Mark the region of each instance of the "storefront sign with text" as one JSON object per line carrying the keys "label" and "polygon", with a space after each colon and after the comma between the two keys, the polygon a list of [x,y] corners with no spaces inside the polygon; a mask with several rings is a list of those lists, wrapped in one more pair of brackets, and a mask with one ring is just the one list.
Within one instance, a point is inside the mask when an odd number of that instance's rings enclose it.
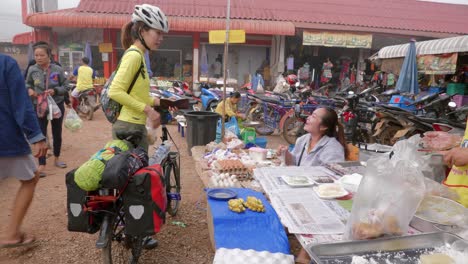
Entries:
{"label": "storefront sign with text", "polygon": [[424,55],[418,56],[417,60],[418,64],[418,71],[427,74],[451,74],[455,73],[457,63],[458,53],[452,53],[450,54]]}
{"label": "storefront sign with text", "polygon": [[317,32],[303,31],[303,45],[320,46],[335,47],[358,48],[365,48],[369,49],[372,45],[372,34],[354,34],[350,33],[328,32]]}

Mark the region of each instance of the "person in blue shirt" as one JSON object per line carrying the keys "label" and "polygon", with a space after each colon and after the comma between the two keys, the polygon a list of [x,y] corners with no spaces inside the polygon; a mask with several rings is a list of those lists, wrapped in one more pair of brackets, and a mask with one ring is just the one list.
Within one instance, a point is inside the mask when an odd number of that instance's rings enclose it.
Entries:
{"label": "person in blue shirt", "polygon": [[[38,122],[36,113],[27,92],[21,71],[16,61],[12,58],[4,54],[0,54],[0,122],[3,126],[0,130],[0,180],[10,177],[16,177],[21,183],[20,187],[16,195],[12,209],[11,218],[4,234],[0,241],[0,248],[22,246],[30,244],[35,241],[34,237],[28,236],[20,230],[20,226],[31,203],[39,175],[33,156],[37,157],[46,155],[47,149],[47,145],[45,141],[45,137],[42,133]],[[30,143],[32,147],[31,151]]]}
{"label": "person in blue shirt", "polygon": [[264,92],[264,85],[265,87],[263,76],[262,78],[261,71],[259,70],[257,70],[253,78],[252,79],[251,83],[251,87],[256,93],[257,91],[258,86],[259,88],[259,84],[261,85],[262,89],[260,90],[263,90],[258,92]]}

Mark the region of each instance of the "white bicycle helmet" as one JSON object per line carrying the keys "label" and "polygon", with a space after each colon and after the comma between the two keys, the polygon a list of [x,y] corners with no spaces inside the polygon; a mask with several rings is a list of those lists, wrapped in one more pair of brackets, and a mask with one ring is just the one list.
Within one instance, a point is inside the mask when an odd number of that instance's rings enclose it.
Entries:
{"label": "white bicycle helmet", "polygon": [[145,23],[149,27],[163,31],[165,33],[169,33],[169,26],[168,21],[164,13],[158,7],[147,4],[143,4],[141,5],[136,5],[134,11],[132,15],[132,21],[134,22],[141,21]]}

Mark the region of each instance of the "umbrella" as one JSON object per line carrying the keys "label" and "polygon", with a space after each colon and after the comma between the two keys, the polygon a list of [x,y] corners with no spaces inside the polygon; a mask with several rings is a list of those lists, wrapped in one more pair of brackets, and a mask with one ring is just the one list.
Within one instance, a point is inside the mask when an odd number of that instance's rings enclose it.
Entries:
{"label": "umbrella", "polygon": [[208,66],[208,60],[207,56],[206,45],[204,44],[203,43],[202,48],[200,61],[201,71],[201,75],[206,76],[208,76],[209,67]]}
{"label": "umbrella", "polygon": [[149,55],[149,51],[146,51],[145,54],[145,62],[149,76],[152,77],[153,71],[152,73],[150,62]]}
{"label": "umbrella", "polygon": [[89,64],[88,64],[91,68],[92,66],[92,53],[90,45],[91,44],[87,41],[85,46],[84,55],[86,57],[89,59]]}
{"label": "umbrella", "polygon": [[398,80],[396,85],[396,89],[403,93],[417,94],[419,93],[418,80],[418,75],[416,55],[416,51],[415,40],[411,40],[408,51],[404,59]]}
{"label": "umbrella", "polygon": [[31,60],[35,59],[34,58],[33,43],[34,42],[30,42],[28,46],[28,50],[27,54],[28,64]]}

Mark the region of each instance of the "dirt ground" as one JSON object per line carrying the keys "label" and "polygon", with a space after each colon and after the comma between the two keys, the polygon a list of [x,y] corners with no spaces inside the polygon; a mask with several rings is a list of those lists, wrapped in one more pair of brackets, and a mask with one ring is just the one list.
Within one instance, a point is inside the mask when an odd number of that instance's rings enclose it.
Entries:
{"label": "dirt ground", "polygon": [[[47,177],[41,179],[37,186],[34,199],[23,226],[25,231],[35,236],[39,241],[31,248],[5,249],[0,249],[0,263],[18,264],[67,263],[101,263],[101,253],[95,246],[97,235],[67,232],[66,198],[65,173],[85,162],[111,138],[111,127],[99,109],[95,114],[95,119],[91,121],[84,121],[84,126],[80,131],[73,133],[65,129],[63,133],[62,159],[69,165],[67,169],[56,168],[53,164],[53,157],[49,158],[46,169]],[[160,244],[155,250],[145,251],[141,263],[192,263],[197,264],[212,263],[214,255],[208,233],[206,218],[206,201],[202,183],[194,169],[194,161],[188,154],[186,140],[177,131],[177,125],[168,125],[169,131],[179,148],[181,154],[182,196],[181,208],[177,216],[173,218],[168,216],[165,227],[156,237]],[[0,234],[4,234],[14,196],[19,184],[15,179],[8,179],[0,183]],[[285,142],[280,136],[268,136],[268,147],[273,148]],[[290,236],[292,252],[297,252],[300,247],[294,237]],[[172,221],[180,221],[186,224],[185,228],[172,224]]]}

